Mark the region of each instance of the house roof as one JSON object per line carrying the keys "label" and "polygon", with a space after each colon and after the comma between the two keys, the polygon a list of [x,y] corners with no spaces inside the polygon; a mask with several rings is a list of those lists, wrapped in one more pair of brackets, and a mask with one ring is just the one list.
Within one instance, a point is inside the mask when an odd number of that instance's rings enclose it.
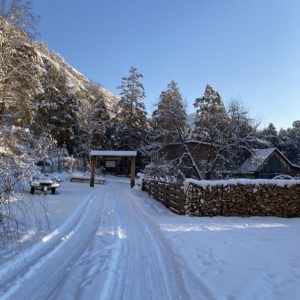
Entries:
{"label": "house roof", "polygon": [[258,170],[258,169],[273,152],[277,150],[279,152],[276,148],[269,148],[265,149],[255,150],[251,156],[241,165],[238,171],[243,172],[254,172]]}
{"label": "house roof", "polygon": [[299,172],[300,172],[300,166],[296,165],[292,163],[284,156],[282,152],[281,152],[276,148],[268,148],[266,149],[254,150],[252,155],[238,168],[237,172],[242,173],[251,173],[258,172],[259,170],[267,159],[269,158],[272,153],[276,151],[286,162],[290,167]]}

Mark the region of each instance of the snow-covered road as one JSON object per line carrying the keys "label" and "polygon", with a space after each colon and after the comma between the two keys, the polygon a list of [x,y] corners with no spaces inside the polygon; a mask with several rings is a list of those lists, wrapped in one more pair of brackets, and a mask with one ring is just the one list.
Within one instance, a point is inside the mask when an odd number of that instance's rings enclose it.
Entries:
{"label": "snow-covered road", "polygon": [[127,179],[109,177],[106,184],[90,188],[88,184],[64,182],[56,195],[47,195],[50,230],[40,218],[39,224],[31,223],[27,233],[22,236],[21,246],[12,244],[0,250],[0,299],[52,300],[61,299],[97,300],[116,299],[133,300],[148,299],[159,300],[163,299],[246,300],[280,300],[284,299],[298,300],[300,291],[300,241],[298,237],[300,230],[300,219],[268,218],[259,217],[247,218],[196,218],[176,215],[159,203],[137,189],[131,189]]}
{"label": "snow-covered road", "polygon": [[14,258],[14,264],[8,263],[1,268],[1,299],[83,299],[187,299],[188,295],[184,286],[179,264],[169,243],[158,226],[138,203],[138,199],[128,190],[128,183],[119,183],[113,190],[111,185],[103,186],[90,193],[73,214],[58,228],[27,251]]}

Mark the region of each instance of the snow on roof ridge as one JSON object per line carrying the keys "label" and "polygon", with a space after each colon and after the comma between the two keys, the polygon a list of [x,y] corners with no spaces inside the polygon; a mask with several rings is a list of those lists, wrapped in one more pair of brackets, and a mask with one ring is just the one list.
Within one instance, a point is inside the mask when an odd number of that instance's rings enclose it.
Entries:
{"label": "snow on roof ridge", "polygon": [[244,172],[252,172],[256,171],[258,167],[262,165],[262,164],[275,150],[280,151],[275,148],[274,147],[272,148],[260,149],[254,150],[252,155],[240,166],[239,171]]}
{"label": "snow on roof ridge", "polygon": [[254,150],[255,155],[263,154],[267,155],[267,154],[269,155],[274,151],[276,150],[279,151],[277,148],[273,147],[270,148],[260,149],[258,149]]}
{"label": "snow on roof ridge", "polygon": [[264,161],[275,151],[277,151],[290,165],[294,167],[299,168],[300,167],[290,162],[290,160],[280,151],[276,147],[272,147],[270,148],[260,149],[254,150],[252,155],[242,164],[238,170],[241,172],[252,172],[256,171],[259,166],[261,166]]}

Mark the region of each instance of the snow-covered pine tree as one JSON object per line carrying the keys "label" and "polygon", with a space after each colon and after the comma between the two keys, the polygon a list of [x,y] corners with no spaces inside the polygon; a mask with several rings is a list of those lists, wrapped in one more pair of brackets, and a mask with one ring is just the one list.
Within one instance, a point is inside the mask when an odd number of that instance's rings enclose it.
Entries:
{"label": "snow-covered pine tree", "polygon": [[276,128],[273,123],[269,123],[269,125],[261,131],[261,135],[262,139],[263,139],[270,143],[270,147],[274,147],[278,148],[279,146],[279,141],[278,134]]}
{"label": "snow-covered pine tree", "polygon": [[[173,178],[179,180],[184,177],[183,170],[185,167],[186,159],[190,160],[189,148],[186,146],[187,132],[187,117],[186,108],[178,86],[176,82],[172,80],[167,86],[166,90],[161,92],[158,103],[156,104],[157,108],[153,112],[150,122],[151,126],[151,130],[148,135],[148,143],[145,148],[146,149],[145,154],[147,156],[150,163],[146,169],[149,175],[153,176]],[[171,152],[178,153],[178,155],[172,156],[172,159],[168,156],[166,152]],[[180,151],[174,150],[176,149],[180,149]]]}
{"label": "snow-covered pine tree", "polygon": [[127,150],[137,150],[140,146],[141,142],[144,138],[145,130],[147,126],[147,114],[145,105],[143,101],[145,97],[144,87],[140,80],[144,76],[138,72],[137,69],[131,66],[128,77],[122,77],[121,85],[117,88],[121,90],[120,94],[121,98],[115,109],[115,117],[112,122],[115,132],[114,140],[115,142],[113,148]]}
{"label": "snow-covered pine tree", "polygon": [[209,145],[206,162],[204,163],[205,171],[204,171],[206,179],[210,179],[218,160],[220,157],[220,149],[224,147],[224,143],[228,140],[228,132],[226,130],[230,121],[221,97],[218,92],[213,89],[210,85],[207,85],[205,89],[204,96],[195,100],[194,106],[196,109],[196,114],[194,128],[192,135],[193,139],[202,143],[206,143]]}
{"label": "snow-covered pine tree", "polygon": [[76,123],[76,112],[78,109],[78,102],[75,94],[70,89],[67,76],[64,69],[62,69],[57,65],[53,64],[48,67],[48,71],[44,73],[42,80],[43,91],[36,96],[34,102],[31,106],[31,108],[34,113],[33,131],[38,135],[51,136],[56,141],[58,146],[60,147],[64,144],[68,145],[68,149],[72,148],[74,136],[74,130]]}
{"label": "snow-covered pine tree", "polygon": [[279,143],[278,147],[281,152],[293,163],[297,165],[300,165],[300,154],[299,156],[300,148],[300,121],[295,121],[292,128],[282,129],[279,131],[278,135]]}
{"label": "snow-covered pine tree", "polygon": [[221,97],[217,91],[213,90],[211,86],[207,84],[205,91],[204,96],[195,100],[194,106],[196,109],[196,115],[193,134],[193,137],[203,142],[214,143],[218,143],[222,137],[222,134],[225,128],[228,126],[229,120],[226,110]]}
{"label": "snow-covered pine tree", "polygon": [[153,111],[152,117],[153,135],[154,140],[160,141],[165,144],[181,141],[183,140],[183,136],[186,132],[186,125],[187,117],[186,108],[184,103],[178,86],[176,82],[172,80],[170,84],[168,84],[166,91],[161,92],[157,105],[157,109]]}

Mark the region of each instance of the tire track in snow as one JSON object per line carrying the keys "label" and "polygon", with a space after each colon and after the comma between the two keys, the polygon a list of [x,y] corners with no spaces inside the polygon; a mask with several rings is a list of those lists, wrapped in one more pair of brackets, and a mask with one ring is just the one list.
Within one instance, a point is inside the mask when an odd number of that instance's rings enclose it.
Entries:
{"label": "tire track in snow", "polygon": [[[171,246],[158,225],[144,209],[140,203],[140,198],[135,196],[127,184],[115,183],[110,185],[99,187],[86,198],[78,208],[64,224],[30,250],[16,258],[14,265],[8,264],[0,269],[0,299],[32,300],[37,299],[137,299],[192,299],[185,286],[181,268],[178,260]],[[198,299],[213,299],[198,291],[204,296]]]}
{"label": "tire track in snow", "polygon": [[102,290],[106,289],[105,283],[108,276],[110,276],[111,270],[114,263],[117,251],[118,239],[123,237],[123,233],[119,226],[118,218],[116,212],[115,201],[111,201],[114,197],[115,193],[110,186],[102,187],[103,190],[101,200],[103,202],[100,214],[97,232],[91,240],[89,245],[82,254],[80,258],[76,262],[68,271],[65,275],[64,280],[51,299],[63,299],[67,300],[82,299],[99,299]]}
{"label": "tire track in snow", "polygon": [[1,299],[48,299],[54,291],[53,288],[57,287],[62,280],[67,269],[75,262],[85,249],[97,230],[97,225],[102,202],[97,200],[101,191],[98,189],[88,196],[68,220],[62,225],[25,253],[22,253],[15,258],[13,266],[10,264],[2,266],[0,273],[1,282],[0,287],[0,295]]}
{"label": "tire track in snow", "polygon": [[113,255],[112,262],[113,262],[103,290],[99,299],[188,299],[190,298],[183,283],[180,267],[171,247],[158,226],[144,210],[138,204],[138,200],[126,187],[116,192],[115,199],[120,228],[125,232],[126,238],[118,240],[118,244]]}

